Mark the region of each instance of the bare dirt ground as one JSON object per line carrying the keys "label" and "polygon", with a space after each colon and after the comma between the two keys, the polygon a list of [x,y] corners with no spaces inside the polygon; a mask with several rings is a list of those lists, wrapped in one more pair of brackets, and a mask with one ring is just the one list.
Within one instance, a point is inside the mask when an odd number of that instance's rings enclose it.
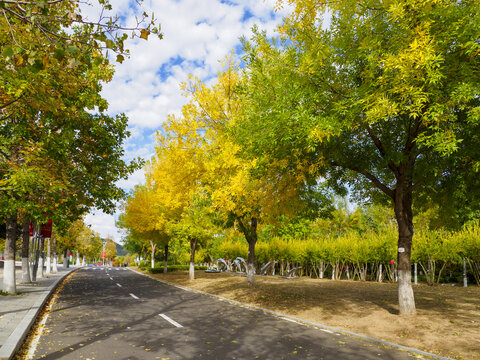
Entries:
{"label": "bare dirt ground", "polygon": [[179,271],[166,274],[155,274],[154,276],[164,280],[235,300],[262,307],[310,321],[365,335],[386,341],[457,359],[480,359],[480,286],[471,286],[467,288],[456,286],[433,286],[422,285],[414,286],[417,310],[417,315],[413,317],[398,316],[397,291],[397,284],[350,281],[335,281],[304,278],[288,279],[273,277],[257,276],[255,287],[247,286],[245,277],[232,274],[196,272],[196,280],[190,282],[186,271]]}

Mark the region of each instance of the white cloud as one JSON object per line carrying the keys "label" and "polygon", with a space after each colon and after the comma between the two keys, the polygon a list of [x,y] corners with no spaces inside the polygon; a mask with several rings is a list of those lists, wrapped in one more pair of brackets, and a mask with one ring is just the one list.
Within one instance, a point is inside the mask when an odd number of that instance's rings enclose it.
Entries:
{"label": "white cloud", "polygon": [[[220,61],[234,48],[239,46],[239,38],[243,35],[250,36],[252,26],[256,24],[270,35],[274,35],[274,30],[287,10],[274,14],[272,10],[276,0],[232,0],[228,1],[212,0],[144,0],[142,9],[149,13],[154,12],[165,38],[160,40],[151,35],[148,41],[136,39],[126,43],[132,55],[121,64],[116,64],[116,72],[112,81],[105,85],[102,93],[109,103],[109,111],[112,115],[124,112],[128,117],[132,137],[125,143],[125,159],[131,159],[137,156],[149,159],[154,151],[154,130],[158,130],[169,114],[179,114],[182,106],[187,100],[182,94],[179,84],[187,80],[188,74],[193,74],[203,80],[213,79],[220,68]],[[86,216],[93,229],[105,236],[109,234],[120,240],[120,234],[114,225],[114,217],[97,212]],[[112,4],[121,17],[127,19],[126,24],[135,25],[134,14],[129,0],[115,0]],[[118,183],[122,188],[130,189],[137,184],[144,182],[144,170],[138,170],[127,179]],[[83,12],[93,21],[96,15],[94,8],[89,8]]]}
{"label": "white cloud", "polygon": [[87,225],[90,225],[93,230],[99,233],[102,238],[113,238],[116,242],[121,243],[122,233],[120,229],[116,228],[115,223],[115,219],[113,215],[106,214],[98,210],[90,213],[86,215],[84,220]]}
{"label": "white cloud", "polygon": [[139,169],[129,176],[128,179],[118,181],[116,185],[124,189],[131,189],[135,187],[136,185],[140,185],[145,183],[145,173],[144,169]]}

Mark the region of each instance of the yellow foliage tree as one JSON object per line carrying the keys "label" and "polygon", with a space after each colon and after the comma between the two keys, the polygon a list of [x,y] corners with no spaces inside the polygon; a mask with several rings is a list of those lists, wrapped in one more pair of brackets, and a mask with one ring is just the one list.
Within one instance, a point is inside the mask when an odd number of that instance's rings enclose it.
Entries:
{"label": "yellow foliage tree", "polygon": [[265,215],[279,209],[279,205],[287,198],[293,201],[297,194],[296,187],[303,179],[286,176],[274,179],[267,176],[257,177],[252,175],[257,165],[256,159],[246,159],[241,156],[242,148],[233,139],[231,129],[234,124],[241,121],[248,108],[240,91],[241,79],[238,69],[231,60],[227,59],[224,65],[224,70],[218,74],[218,80],[211,88],[192,76],[182,87],[190,101],[183,107],[181,117],[170,116],[164,128],[164,133],[158,133],[156,156],[152,162],[147,180],[157,189],[157,196],[177,219],[193,204],[193,200],[198,197],[208,199],[210,211],[222,217],[225,223],[235,224],[237,230],[243,234],[249,245],[247,264],[247,280],[249,284],[254,284],[255,266],[255,248],[258,224]]}
{"label": "yellow foliage tree", "polygon": [[137,185],[124,204],[124,207],[121,222],[131,233],[136,238],[141,241],[144,245],[150,245],[151,253],[151,267],[155,267],[154,258],[156,249],[158,245],[163,245],[167,246],[169,239],[165,231],[166,222],[153,190],[149,187],[144,185]]}

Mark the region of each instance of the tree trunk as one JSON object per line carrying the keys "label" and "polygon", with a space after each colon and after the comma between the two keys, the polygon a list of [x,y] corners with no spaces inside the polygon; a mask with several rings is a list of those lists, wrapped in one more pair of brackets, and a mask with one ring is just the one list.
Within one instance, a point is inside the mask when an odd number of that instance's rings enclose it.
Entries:
{"label": "tree trunk", "polygon": [[32,244],[31,255],[32,260],[31,273],[31,279],[34,283],[35,282],[37,278],[37,274],[39,258],[39,248],[38,225],[36,221],[33,224],[33,236],[31,240]]}
{"label": "tree trunk", "polygon": [[255,247],[257,240],[257,231],[258,219],[255,217],[251,217],[250,225],[248,229],[243,223],[241,219],[238,220],[239,226],[243,233],[248,243],[247,273],[247,281],[249,285],[253,286],[255,282]]}
{"label": "tree trunk", "polygon": [[65,269],[69,267],[69,259],[68,254],[68,250],[67,248],[64,252],[63,266]]}
{"label": "tree trunk", "polygon": [[197,244],[197,239],[190,239],[190,243],[191,251],[190,255],[189,272],[189,280],[192,281],[195,279],[194,266],[195,256],[195,252]]}
{"label": "tree trunk", "polygon": [[398,286],[399,311],[401,315],[414,315],[416,312],[414,296],[411,280],[411,263],[410,263],[413,232],[412,194],[411,184],[405,184],[401,181],[398,181],[394,196],[394,207],[398,228],[399,237],[398,240],[398,256],[397,260]]}
{"label": "tree trunk", "polygon": [[51,239],[49,238],[47,238],[47,244],[46,261],[46,270],[45,272],[48,276],[51,272]]}
{"label": "tree trunk", "polygon": [[39,254],[40,255],[39,260],[37,271],[37,278],[43,278],[44,276],[44,269],[45,259],[44,248],[45,240],[42,236],[40,239],[40,243]]}
{"label": "tree trunk", "polygon": [[31,281],[30,271],[29,254],[29,230],[30,223],[29,219],[26,217],[23,222],[22,233],[22,283],[30,283]]}
{"label": "tree trunk", "polygon": [[168,263],[168,244],[164,246],[164,273],[166,274],[168,271],[167,265]]}
{"label": "tree trunk", "polygon": [[4,291],[10,294],[16,294],[16,287],[15,264],[15,256],[17,221],[17,216],[15,215],[6,219],[6,234],[4,254],[4,262],[3,285],[3,291]]}
{"label": "tree trunk", "polygon": [[52,273],[57,273],[58,271],[58,266],[57,268],[58,260],[57,250],[56,243],[56,237],[57,236],[53,235],[53,249],[52,253],[53,257],[53,262]]}
{"label": "tree trunk", "polygon": [[418,278],[417,263],[414,263],[414,284],[417,285],[418,285]]}
{"label": "tree trunk", "polygon": [[153,269],[155,266],[155,262],[154,258],[155,252],[156,244],[152,243],[154,242],[150,240],[151,250],[151,268]]}

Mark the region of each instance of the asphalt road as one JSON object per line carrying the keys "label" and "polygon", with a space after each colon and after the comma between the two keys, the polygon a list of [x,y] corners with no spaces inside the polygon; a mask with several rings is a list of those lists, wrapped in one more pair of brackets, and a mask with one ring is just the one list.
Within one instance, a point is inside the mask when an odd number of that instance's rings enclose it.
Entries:
{"label": "asphalt road", "polygon": [[34,354],[34,359],[126,359],[329,359],[413,359],[412,355],[404,351],[384,347],[378,344],[344,335],[326,332],[314,327],[293,322],[256,310],[252,310],[207,296],[187,291],[165,284],[123,268],[86,268],[76,272],[61,290],[47,321]]}

